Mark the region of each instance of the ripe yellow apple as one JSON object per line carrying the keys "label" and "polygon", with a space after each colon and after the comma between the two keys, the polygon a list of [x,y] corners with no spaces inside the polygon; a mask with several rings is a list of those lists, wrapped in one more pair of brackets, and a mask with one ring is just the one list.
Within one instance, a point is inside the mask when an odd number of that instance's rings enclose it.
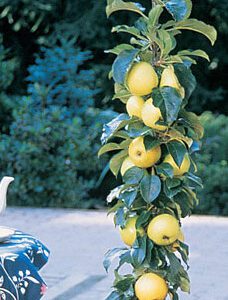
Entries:
{"label": "ripe yellow apple", "polygon": [[142,108],[144,104],[144,99],[142,97],[138,96],[131,96],[127,102],[126,107],[127,111],[130,117],[131,116],[135,116],[141,119],[141,114]]}
{"label": "ripe yellow apple", "polygon": [[180,246],[179,241],[184,242],[185,238],[182,230],[181,229],[177,239],[172,245],[172,250],[173,252],[177,251],[177,250],[179,247]]}
{"label": "ripe yellow apple", "polygon": [[160,146],[155,147],[150,150],[146,151],[144,144],[144,140],[142,136],[135,138],[131,143],[129,147],[129,156],[135,165],[135,166],[143,168],[147,168],[152,166],[160,159],[161,155],[161,150]]}
{"label": "ripe yellow apple", "polygon": [[135,286],[135,292],[137,299],[142,300],[163,300],[166,298],[168,291],[168,287],[166,282],[163,278],[158,275],[154,273],[147,273],[145,274],[144,274],[136,281]]}
{"label": "ripe yellow apple", "polygon": [[131,168],[136,166],[134,164],[133,162],[129,156],[123,161],[121,168],[121,169],[120,171],[122,176],[124,176],[125,172]]}
{"label": "ripe yellow apple", "polygon": [[177,77],[176,77],[173,66],[169,66],[163,70],[160,83],[160,87],[167,86],[169,86],[177,89],[183,99],[185,96],[185,91],[183,87],[180,84]]}
{"label": "ripe yellow apple", "polygon": [[157,121],[162,120],[162,117],[160,109],[154,106],[152,98],[149,98],[144,104],[142,108],[141,114],[144,124],[152,128],[163,131],[167,129],[167,126],[156,124]]}
{"label": "ripe yellow apple", "polygon": [[[136,216],[132,217],[130,217],[127,222],[125,228],[120,228],[120,235],[122,240],[126,245],[131,246],[133,245],[136,239],[137,235],[136,222],[138,217]],[[139,228],[138,231],[141,236],[145,233],[143,228]]]}
{"label": "ripe yellow apple", "polygon": [[149,63],[145,62],[138,62],[140,63],[135,63],[130,70],[127,77],[127,85],[132,95],[140,96],[144,96],[150,94],[154,88],[158,86],[158,77],[153,67]]}
{"label": "ripe yellow apple", "polygon": [[165,246],[169,245],[176,241],[180,233],[180,228],[178,220],[176,218],[169,214],[161,214],[152,219],[152,220],[149,224],[147,231],[148,236],[154,243],[158,245]]}
{"label": "ripe yellow apple", "polygon": [[173,168],[174,177],[175,176],[181,176],[185,173],[189,171],[190,167],[190,159],[188,154],[185,154],[184,158],[180,167],[176,164],[171,154],[169,154],[165,157],[164,162],[165,162],[170,164]]}

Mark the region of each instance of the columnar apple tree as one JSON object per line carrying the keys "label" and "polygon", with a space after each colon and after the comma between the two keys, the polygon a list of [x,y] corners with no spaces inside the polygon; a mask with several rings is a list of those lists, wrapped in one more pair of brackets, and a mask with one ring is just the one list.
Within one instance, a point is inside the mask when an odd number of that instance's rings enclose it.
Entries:
{"label": "columnar apple tree", "polygon": [[[202,49],[192,49],[193,45],[189,45],[190,49],[174,50],[178,47],[176,39],[186,29],[205,36],[213,45],[216,39],[216,30],[203,22],[190,17],[192,6],[191,0],[152,0],[151,10],[147,12],[140,3],[128,2],[120,0],[107,0],[107,16],[123,10],[139,15],[134,26],[120,25],[113,27],[112,32],[130,34],[129,43],[120,44],[108,52],[116,55],[109,77],[114,79],[114,100],[123,102],[126,106],[125,111],[103,126],[102,145],[99,156],[111,151],[110,169],[115,176],[121,178],[122,184],[111,191],[107,199],[108,202],[113,204],[109,212],[114,214],[114,222],[126,247],[112,249],[106,253],[103,266],[108,270],[113,260],[117,263],[115,270],[115,280],[110,294],[107,299],[117,299],[162,300],[169,296],[173,300],[178,299],[178,290],[190,292],[190,282],[188,274],[188,256],[189,252],[181,225],[181,220],[190,214],[198,202],[195,188],[202,185],[200,178],[195,175],[197,168],[193,160],[195,151],[199,150],[203,131],[198,116],[186,108],[191,95],[197,84],[190,67],[195,64],[197,58],[210,59]],[[126,272],[125,265],[129,265],[131,271]],[[163,24],[160,19],[166,20]]]}

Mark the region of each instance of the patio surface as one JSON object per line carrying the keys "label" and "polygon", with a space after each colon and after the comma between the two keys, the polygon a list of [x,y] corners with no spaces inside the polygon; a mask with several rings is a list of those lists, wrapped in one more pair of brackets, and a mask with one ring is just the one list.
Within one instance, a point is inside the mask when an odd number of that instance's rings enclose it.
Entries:
{"label": "patio surface", "polygon": [[[104,300],[106,295],[109,293],[112,280],[111,275],[107,276],[103,269],[102,264],[103,255],[108,249],[122,245],[118,232],[114,227],[111,218],[107,218],[105,211],[95,211],[52,209],[14,208],[7,208],[6,212],[1,217],[1,224],[7,226],[13,227],[32,234],[45,243],[51,251],[50,261],[42,271],[43,276],[49,286],[48,294],[42,299],[47,300]],[[191,253],[190,262],[190,275],[192,283],[192,291],[190,295],[181,294],[180,300],[228,300],[228,286],[227,282],[228,262],[228,218],[208,217],[202,217],[194,216],[183,221],[186,243],[190,244]]]}

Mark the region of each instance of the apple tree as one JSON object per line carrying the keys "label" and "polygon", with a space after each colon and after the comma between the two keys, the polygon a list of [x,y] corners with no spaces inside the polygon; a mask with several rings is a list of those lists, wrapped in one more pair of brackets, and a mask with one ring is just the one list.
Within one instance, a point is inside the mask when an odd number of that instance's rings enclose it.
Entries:
{"label": "apple tree", "polygon": [[[125,42],[105,52],[116,55],[109,75],[114,81],[114,101],[122,101],[126,106],[125,111],[103,126],[102,145],[99,156],[109,152],[112,154],[109,165],[111,172],[122,180],[122,184],[110,192],[107,201],[113,205],[108,212],[114,214],[114,222],[126,247],[112,249],[105,254],[104,266],[107,271],[113,260],[117,260],[113,289],[106,300],[128,300],[132,299],[147,300],[164,299],[168,296],[174,300],[178,299],[178,290],[190,293],[190,282],[188,274],[188,261],[189,249],[184,239],[181,220],[191,214],[198,201],[195,188],[202,185],[201,179],[196,175],[197,167],[194,161],[194,152],[200,150],[200,140],[203,136],[203,128],[197,115],[187,110],[187,104],[196,85],[196,80],[191,70],[192,65],[196,64],[199,58],[209,60],[207,53],[200,49],[193,49],[191,44],[188,49],[177,50],[177,37],[187,30],[204,35],[213,46],[217,36],[216,30],[211,26],[191,17],[192,4],[191,0],[153,0],[149,12],[139,3],[116,0],[107,0],[106,12],[108,17],[112,14],[124,10],[139,16],[134,26],[120,25],[114,27],[111,32],[128,34],[130,38]],[[126,273],[124,265],[129,265],[131,272]],[[165,16],[165,22],[161,23],[161,17]]]}

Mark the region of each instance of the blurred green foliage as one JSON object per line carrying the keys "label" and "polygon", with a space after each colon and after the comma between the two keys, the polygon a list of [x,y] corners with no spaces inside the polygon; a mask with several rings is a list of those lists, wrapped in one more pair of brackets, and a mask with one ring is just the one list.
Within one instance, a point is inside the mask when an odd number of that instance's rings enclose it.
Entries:
{"label": "blurred green foliage", "polygon": [[[79,207],[94,206],[94,201],[89,202],[88,199],[104,199],[113,182],[112,177],[106,176],[98,189],[98,178],[104,163],[98,162],[96,155],[102,123],[110,117],[113,111],[107,111],[106,105],[113,92],[113,84],[107,77],[113,57],[104,53],[104,49],[108,49],[126,39],[124,32],[120,37],[115,34],[110,36],[111,27],[117,23],[134,23],[134,15],[121,12],[116,21],[116,16],[106,19],[105,10],[106,0],[90,0],[86,1],[68,0],[0,0],[0,84],[1,172],[16,176],[11,198],[13,204],[51,206],[66,206]],[[203,61],[193,69],[199,83],[191,99],[189,109],[201,114],[205,110],[210,110],[215,114],[205,113],[202,119],[206,127],[205,144],[202,149],[202,156],[198,156],[200,175],[204,178],[205,189],[200,192],[202,203],[197,212],[228,214],[227,203],[228,198],[225,181],[227,172],[227,117],[218,113],[228,114],[227,95],[227,68],[228,58],[227,54],[228,32],[228,2],[224,0],[199,0],[194,7],[193,16],[213,25],[218,29],[218,40],[212,49],[205,38],[186,32],[181,37],[179,43],[181,48],[203,48],[209,53],[211,60],[210,64]],[[111,103],[117,111],[122,107],[118,101]],[[141,0],[142,5],[148,7],[151,1]],[[102,114],[100,109],[105,109]]]}
{"label": "blurred green foliage", "polygon": [[200,205],[196,211],[198,213],[211,214],[228,215],[228,187],[227,183],[228,169],[228,117],[224,115],[214,115],[210,112],[204,112],[201,117],[202,124],[205,126],[205,134],[201,151],[197,155],[198,169],[199,175],[203,178],[204,184],[204,189],[199,190]]}
{"label": "blurred green foliage", "polygon": [[76,47],[74,39],[57,39],[52,48],[42,47],[40,54],[36,56],[35,64],[29,67],[28,86],[28,97],[17,97],[16,105],[12,113],[13,120],[9,127],[9,132],[1,135],[0,152],[1,152],[0,161],[2,175],[9,174],[16,177],[15,183],[11,190],[11,204],[24,205],[74,207],[90,207],[95,205],[99,198],[93,198],[93,191],[96,187],[103,165],[98,161],[97,154],[99,147],[99,138],[103,122],[107,122],[112,112],[104,111],[94,107],[94,96],[97,92],[94,86],[95,80],[93,71],[84,69],[85,62],[91,59],[91,51],[82,51]]}

